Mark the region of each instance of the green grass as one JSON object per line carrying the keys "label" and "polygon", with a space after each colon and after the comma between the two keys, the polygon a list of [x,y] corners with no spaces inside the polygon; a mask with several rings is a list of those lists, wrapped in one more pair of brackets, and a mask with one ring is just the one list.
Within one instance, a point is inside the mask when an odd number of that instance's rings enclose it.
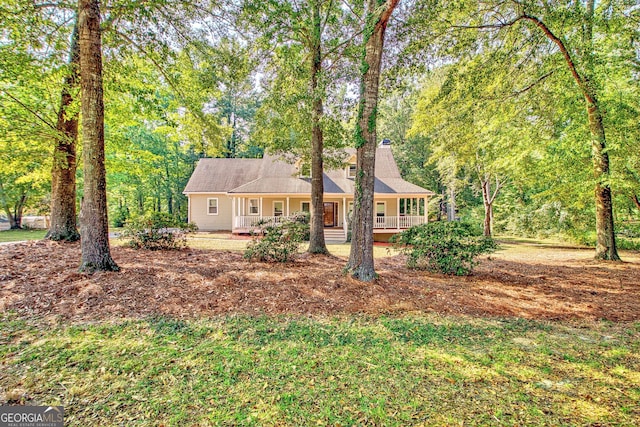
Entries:
{"label": "green grass", "polygon": [[477,320],[465,318],[419,317],[395,318],[390,317],[302,318],[236,317],[191,321],[160,318],[111,324],[36,326],[6,314],[0,321],[0,388],[21,388],[42,404],[62,404],[68,426],[306,425],[382,425],[386,426],[439,425],[637,425],[640,415],[640,324],[621,325],[602,323],[576,326],[520,320]]}
{"label": "green grass", "polygon": [[[221,233],[197,233],[188,237],[188,246],[192,248],[237,251],[244,251],[247,245],[250,240],[235,240],[229,238],[229,233]],[[350,247],[348,242],[343,244],[328,244],[327,247],[330,253],[336,256],[345,257],[349,257]],[[374,246],[374,257],[377,258],[387,257],[399,253],[394,249],[389,247],[379,246]],[[307,249],[308,243],[304,243],[300,246],[302,251]]]}
{"label": "green grass", "polygon": [[32,229],[27,229],[23,230],[6,230],[0,231],[0,243],[5,242],[12,242],[30,240],[38,240],[43,239],[47,231],[48,230]]}

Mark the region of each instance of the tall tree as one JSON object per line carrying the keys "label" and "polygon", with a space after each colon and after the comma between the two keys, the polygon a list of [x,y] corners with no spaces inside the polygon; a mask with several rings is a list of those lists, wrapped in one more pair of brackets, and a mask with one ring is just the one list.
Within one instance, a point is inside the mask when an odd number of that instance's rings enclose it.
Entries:
{"label": "tall tree", "polygon": [[79,0],[78,15],[80,62],[82,129],[84,177],[84,195],[81,207],[81,242],[82,256],[80,270],[89,272],[100,271],[118,271],[119,267],[111,257],[109,244],[106,187],[104,143],[104,116],[102,66],[102,51],[99,0]]}
{"label": "tall tree", "polygon": [[[328,253],[324,236],[323,207],[324,186],[323,175],[326,161],[325,146],[333,144],[337,133],[326,130],[335,121],[326,114],[327,88],[330,77],[336,78],[336,67],[345,56],[355,34],[349,31],[354,18],[353,13],[332,0],[308,0],[301,2],[273,1],[266,1],[266,6],[252,2],[248,10],[254,15],[260,17],[258,26],[270,49],[274,38],[280,41],[277,53],[291,56],[284,63],[293,67],[293,71],[289,69],[277,70],[281,74],[286,73],[288,78],[296,75],[305,80],[305,88],[302,94],[304,98],[296,102],[294,114],[298,116],[297,122],[304,113],[309,115],[303,119],[302,129],[305,134],[299,135],[298,146],[302,141],[306,147],[295,151],[304,151],[303,157],[310,160],[311,182],[311,229],[308,253]],[[302,70],[297,60],[290,60],[295,56],[305,63]],[[334,69],[324,66],[329,61]],[[291,100],[286,100],[284,105],[289,104]],[[265,106],[271,105],[268,100]],[[300,104],[305,106],[300,110]]]}
{"label": "tall tree", "polygon": [[75,241],[80,238],[77,228],[76,217],[76,147],[78,136],[78,116],[73,106],[79,83],[79,58],[78,21],[76,17],[71,39],[68,69],[61,92],[61,101],[57,116],[56,130],[58,131],[53,152],[53,163],[51,173],[52,186],[51,203],[51,223],[46,238],[53,240]]}
{"label": "tall tree", "polygon": [[[537,0],[522,1],[502,1],[468,2],[451,12],[447,20],[451,29],[450,37],[461,40],[469,55],[498,49],[511,55],[503,57],[503,63],[507,64],[509,59],[517,60],[516,68],[521,70],[532,64],[537,66],[537,73],[546,72],[537,80],[541,82],[550,71],[555,78],[569,77],[583,100],[588,126],[585,130],[590,145],[595,195],[596,259],[619,260],[615,241],[610,159],[602,93],[607,71],[603,69],[605,53],[602,48],[611,44],[607,41],[615,38],[619,41],[637,29],[629,30],[634,25],[627,15],[638,12],[623,1],[597,3],[593,0],[578,2],[568,0],[550,3]],[[461,36],[462,30],[478,29],[485,36],[480,43],[469,36]],[[633,43],[618,43],[618,49],[633,49]],[[454,51],[450,44],[447,54],[462,56],[460,51]],[[629,60],[622,55],[622,61]]]}
{"label": "tall tree", "polygon": [[377,145],[376,134],[377,110],[380,75],[386,27],[399,0],[368,0],[365,28],[363,35],[361,64],[360,99],[355,136],[357,153],[351,250],[347,268],[353,277],[366,282],[373,281],[376,277],[373,255],[373,234],[375,166],[375,157]]}
{"label": "tall tree", "polygon": [[[610,184],[610,165],[602,107],[599,100],[597,76],[594,71],[596,56],[594,49],[594,40],[593,27],[597,18],[594,14],[595,6],[595,0],[587,0],[584,11],[581,11],[583,29],[582,46],[578,46],[577,53],[572,55],[564,41],[554,33],[547,23],[533,12],[524,7],[516,20],[523,20],[531,22],[543,32],[558,48],[563,57],[570,72],[584,98],[591,136],[592,157],[594,170],[596,211],[596,258],[607,260],[620,260],[616,247],[614,223],[612,194]],[[576,55],[582,61],[583,71],[581,72],[576,65]]]}

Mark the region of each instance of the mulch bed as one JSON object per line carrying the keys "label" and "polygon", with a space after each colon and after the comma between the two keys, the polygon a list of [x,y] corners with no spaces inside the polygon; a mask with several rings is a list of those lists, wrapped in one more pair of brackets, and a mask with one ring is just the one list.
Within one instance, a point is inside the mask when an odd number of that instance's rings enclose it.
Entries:
{"label": "mulch bed", "polygon": [[532,319],[640,321],[640,260],[623,263],[598,262],[591,259],[592,251],[540,247],[514,255],[505,250],[484,258],[471,276],[453,277],[406,269],[400,255],[375,261],[379,279],[374,283],[362,283],[342,273],[346,260],[337,257],[301,255],[295,262],[288,264],[246,262],[238,252],[191,249],[165,252],[138,251],[123,247],[112,247],[112,254],[122,271],[89,275],[78,272],[81,245],[40,241],[0,246],[0,312],[13,311],[23,318],[60,319],[73,322],[96,321],[163,315],[184,318],[236,314],[281,314],[310,315],[439,313],[449,315],[528,318]]}

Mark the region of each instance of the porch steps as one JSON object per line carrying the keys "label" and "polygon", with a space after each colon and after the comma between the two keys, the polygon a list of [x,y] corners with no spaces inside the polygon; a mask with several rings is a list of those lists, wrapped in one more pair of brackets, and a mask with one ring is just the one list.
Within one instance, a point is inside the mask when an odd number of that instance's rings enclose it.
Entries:
{"label": "porch steps", "polygon": [[340,228],[326,228],[324,231],[325,239],[326,244],[335,243],[346,243],[346,238],[344,230]]}

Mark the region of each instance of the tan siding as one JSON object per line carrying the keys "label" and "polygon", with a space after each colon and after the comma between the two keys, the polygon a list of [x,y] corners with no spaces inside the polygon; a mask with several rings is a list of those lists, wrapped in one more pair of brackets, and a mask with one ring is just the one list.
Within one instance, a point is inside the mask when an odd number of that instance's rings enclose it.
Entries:
{"label": "tan siding", "polygon": [[[388,216],[397,216],[397,199],[395,198],[382,198],[376,197],[374,201],[375,202],[386,202],[386,211],[385,215]],[[374,204],[374,208],[375,210],[375,205]]]}
{"label": "tan siding", "polygon": [[[191,215],[190,220],[196,224],[200,230],[205,231],[228,230],[232,230],[232,203],[231,198],[223,194],[197,194],[199,195],[189,194],[190,201]],[[218,215],[207,215],[207,198],[218,198]]]}

